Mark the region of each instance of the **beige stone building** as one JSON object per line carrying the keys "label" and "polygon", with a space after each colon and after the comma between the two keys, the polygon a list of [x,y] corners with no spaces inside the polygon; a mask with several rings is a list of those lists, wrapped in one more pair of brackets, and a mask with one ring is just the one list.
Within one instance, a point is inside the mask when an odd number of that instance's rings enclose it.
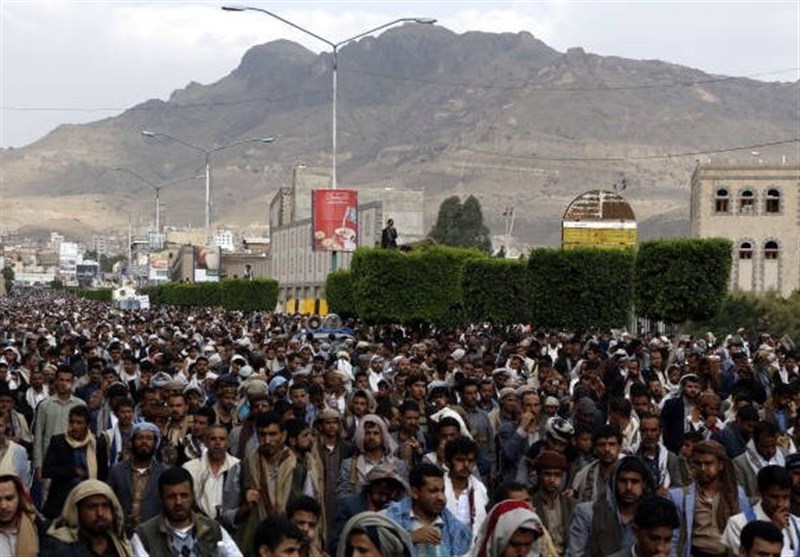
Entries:
{"label": "beige stone building", "polygon": [[733,290],[756,292],[777,291],[784,297],[800,287],[800,165],[794,163],[779,165],[738,165],[704,164],[698,165],[692,177],[690,231],[692,237],[722,237],[732,240],[734,247],[731,286]]}

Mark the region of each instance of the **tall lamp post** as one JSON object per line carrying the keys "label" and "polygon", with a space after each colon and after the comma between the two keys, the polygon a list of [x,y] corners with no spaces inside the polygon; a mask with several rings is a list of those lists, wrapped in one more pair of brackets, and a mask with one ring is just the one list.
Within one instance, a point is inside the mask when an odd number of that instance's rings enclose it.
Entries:
{"label": "tall lamp post", "polygon": [[422,24],[435,24],[437,19],[414,17],[396,19],[338,42],[334,42],[315,33],[266,9],[247,6],[223,6],[222,10],[238,12],[251,11],[260,12],[276,19],[324,43],[330,47],[332,54],[332,154],[331,183],[332,189],[337,189],[337,88],[338,54],[339,48],[346,44],[363,37],[392,26],[402,23],[410,22]]}
{"label": "tall lamp post", "polygon": [[235,141],[224,145],[205,148],[188,142],[164,133],[143,130],[140,134],[150,138],[160,138],[175,142],[202,153],[205,160],[205,241],[206,245],[210,245],[212,241],[211,234],[211,155],[216,152],[235,146],[247,143],[274,143],[275,137],[254,138]]}
{"label": "tall lamp post", "polygon": [[203,178],[203,176],[189,176],[180,178],[157,184],[134,171],[126,168],[116,167],[112,170],[125,173],[138,179],[148,185],[155,193],[155,229],[157,234],[161,234],[160,217],[160,191],[164,188],[187,180]]}

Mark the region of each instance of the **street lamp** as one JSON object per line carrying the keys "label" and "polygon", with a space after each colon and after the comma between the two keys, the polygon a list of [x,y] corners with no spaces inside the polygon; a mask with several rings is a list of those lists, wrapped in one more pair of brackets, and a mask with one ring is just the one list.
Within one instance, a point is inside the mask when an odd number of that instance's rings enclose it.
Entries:
{"label": "street lamp", "polygon": [[126,168],[118,167],[114,167],[113,171],[123,172],[132,176],[147,184],[155,193],[155,229],[157,234],[161,234],[160,219],[160,193],[161,189],[174,184],[188,180],[203,178],[203,176],[188,176],[164,182],[158,185],[136,172]]}
{"label": "street lamp", "polygon": [[332,176],[331,181],[332,189],[337,189],[337,86],[338,52],[340,47],[355,40],[400,23],[407,23],[432,24],[436,23],[436,19],[415,17],[401,18],[391,21],[338,42],[334,42],[319,35],[268,10],[261,8],[246,6],[222,6],[223,10],[236,12],[253,11],[260,12],[276,19],[324,43],[330,47],[332,52]]}
{"label": "street lamp", "polygon": [[205,148],[188,142],[164,133],[143,130],[140,134],[150,138],[161,138],[175,142],[197,151],[203,153],[205,160],[205,180],[206,184],[205,193],[205,231],[206,245],[211,245],[212,241],[211,234],[211,155],[216,152],[235,146],[247,143],[274,143],[275,137],[254,138],[239,140],[224,145]]}

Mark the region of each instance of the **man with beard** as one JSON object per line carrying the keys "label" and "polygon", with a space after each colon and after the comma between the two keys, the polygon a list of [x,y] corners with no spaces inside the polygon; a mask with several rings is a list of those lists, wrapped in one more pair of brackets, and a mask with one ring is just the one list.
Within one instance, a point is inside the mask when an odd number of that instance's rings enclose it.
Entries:
{"label": "man with beard", "polygon": [[159,479],[158,484],[159,496],[163,512],[138,526],[132,540],[132,544],[136,557],[159,557],[169,555],[181,557],[242,557],[242,553],[228,533],[213,520],[202,514],[194,511],[194,501],[192,479],[188,471],[179,467],[166,469]]}
{"label": "man with beard", "polygon": [[241,460],[243,460],[258,448],[258,440],[255,427],[255,423],[259,415],[270,411],[271,405],[266,392],[266,386],[264,382],[259,380],[252,380],[245,390],[245,394],[249,407],[249,412],[241,425],[237,425],[230,431],[228,439],[232,454]]}
{"label": "man with beard", "polygon": [[[228,436],[225,427],[217,424],[209,426],[206,437],[207,450],[204,455],[186,462],[183,466],[192,476],[195,491],[194,496],[199,508],[209,517],[222,522],[228,528],[234,528],[233,520],[240,495],[239,489],[240,481],[240,460],[228,453]],[[226,513],[224,509],[233,509]]]}
{"label": "man with beard", "polygon": [[661,416],[663,435],[663,442],[667,449],[677,454],[680,450],[684,434],[687,430],[689,422],[687,418],[692,417],[701,392],[700,380],[697,375],[687,374],[682,377],[680,381],[681,388],[680,395],[664,400]]}
{"label": "man with beard", "polygon": [[[322,502],[324,497],[323,474],[322,463],[317,452],[312,450],[313,446],[313,435],[311,429],[306,422],[300,419],[292,419],[285,423],[287,444],[295,457],[296,464],[292,474],[289,501],[305,495],[313,498]],[[322,523],[323,531],[326,525]]]}
{"label": "man with beard", "polygon": [[681,472],[682,467],[678,456],[666,449],[660,441],[661,435],[661,424],[658,417],[651,415],[645,415],[640,418],[640,429],[641,443],[635,454],[640,457],[654,478],[658,495],[666,496],[670,487],[684,486],[686,482]]}
{"label": "man with beard", "polygon": [[598,557],[608,555],[630,546],[634,540],[633,521],[639,503],[645,496],[653,493],[654,487],[651,475],[639,458],[630,456],[622,459],[616,467],[608,489],[604,497],[593,502],[581,503],[575,507],[570,526],[567,554],[572,557],[581,557],[585,556]]}
{"label": "man with beard", "polygon": [[39,543],[35,508],[20,478],[12,474],[0,475],[0,555],[11,557],[24,557],[30,555],[38,555]]}
{"label": "man with beard", "polygon": [[680,557],[689,557],[693,555],[725,555],[728,550],[721,540],[722,533],[730,517],[741,512],[745,512],[750,507],[743,489],[737,485],[734,470],[723,446],[714,441],[698,441],[693,447],[691,459],[694,472],[694,483],[686,488],[670,489],[669,497],[677,507],[681,521],[681,530],[673,536],[673,545],[671,554]]}
{"label": "man with beard", "polygon": [[758,473],[758,493],[761,500],[751,510],[732,516],[728,521],[722,537],[722,541],[732,553],[738,553],[740,548],[740,540],[741,532],[745,525],[756,520],[761,520],[771,522],[783,532],[783,550],[782,555],[794,556],[800,552],[800,519],[790,513],[790,497],[792,486],[791,476],[782,466],[770,465],[761,469]]}
{"label": "man with beard", "polygon": [[411,474],[410,481],[411,497],[390,504],[385,512],[386,516],[411,534],[416,557],[461,555],[468,551],[472,542],[472,529],[458,520],[454,516],[446,507],[444,472],[437,466],[423,462]]}
{"label": "man with beard", "polygon": [[284,513],[289,497],[292,475],[296,462],[296,458],[290,449],[285,446],[286,430],[282,417],[274,411],[258,416],[256,423],[256,430],[259,441],[259,448],[244,460],[242,466],[241,499],[234,515],[238,527],[237,538],[239,544],[250,556],[250,550],[258,524],[266,518]]}
{"label": "man with beard", "polygon": [[752,438],[747,443],[745,452],[733,460],[733,465],[736,475],[736,482],[744,488],[745,493],[752,499],[757,496],[757,474],[764,466],[771,465],[784,466],[785,462],[782,451],[778,449],[778,429],[776,425],[770,422],[757,422],[753,430]]}
{"label": "man with beard", "polygon": [[399,499],[408,494],[409,489],[404,479],[399,476],[390,464],[378,464],[367,475],[367,482],[359,494],[350,495],[338,500],[336,506],[336,514],[330,529],[329,542],[329,553],[335,556],[340,536],[347,522],[354,516],[364,511],[378,512],[383,511],[391,501]]}
{"label": "man with beard", "polygon": [[680,525],[679,518],[674,503],[667,499],[657,496],[648,496],[639,503],[633,520],[634,542],[633,546],[623,549],[609,557],[663,557],[669,554],[673,533]]}
{"label": "man with beard", "polygon": [[343,460],[352,456],[353,448],[351,441],[343,439],[341,421],[339,412],[332,408],[325,408],[318,414],[316,423],[317,435],[314,449],[322,464],[324,476],[323,519],[327,525],[331,525],[336,514],[336,497],[335,492],[341,464]]}
{"label": "man with beard", "polygon": [[110,471],[108,483],[117,495],[126,518],[126,526],[129,536],[138,524],[155,516],[162,512],[157,492],[158,479],[165,467],[153,457],[160,440],[160,432],[157,426],[148,422],[141,422],[134,425],[131,435],[131,457],[113,466]]}
{"label": "man with beard", "polygon": [[82,557],[88,555],[115,557],[143,557],[134,553],[125,536],[123,512],[114,493],[108,485],[98,480],[89,479],[83,482],[72,490],[64,503],[61,515],[51,524],[42,543],[41,555],[46,556],[71,557]]}
{"label": "man with beard", "polygon": [[577,472],[572,484],[575,498],[580,502],[593,502],[604,499],[604,495],[612,475],[614,466],[618,461],[621,448],[622,436],[618,428],[612,425],[604,425],[594,432],[592,438],[592,445],[594,454],[597,460],[589,464]]}
{"label": "man with beard", "polygon": [[356,431],[354,440],[357,450],[357,454],[343,461],[337,485],[336,496],[340,498],[358,492],[365,483],[368,472],[375,466],[382,463],[390,464],[403,479],[407,476],[406,468],[403,461],[393,456],[396,448],[394,441],[390,436],[385,421],[375,414],[368,414],[363,417]]}

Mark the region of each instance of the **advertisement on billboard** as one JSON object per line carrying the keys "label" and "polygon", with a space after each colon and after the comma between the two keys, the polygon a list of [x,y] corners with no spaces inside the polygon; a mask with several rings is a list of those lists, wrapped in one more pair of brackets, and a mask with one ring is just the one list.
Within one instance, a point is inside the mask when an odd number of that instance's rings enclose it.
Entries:
{"label": "advertisement on billboard", "polygon": [[312,190],[312,246],[315,251],[337,251],[352,252],[357,248],[358,239],[357,190],[325,189],[321,190]]}
{"label": "advertisement on billboard", "polygon": [[213,246],[193,246],[194,278],[194,282],[219,282],[220,251],[219,247]]}
{"label": "advertisement on billboard", "polygon": [[149,254],[149,260],[148,279],[153,283],[161,283],[169,281],[169,251],[164,251],[162,252],[154,252]]}

